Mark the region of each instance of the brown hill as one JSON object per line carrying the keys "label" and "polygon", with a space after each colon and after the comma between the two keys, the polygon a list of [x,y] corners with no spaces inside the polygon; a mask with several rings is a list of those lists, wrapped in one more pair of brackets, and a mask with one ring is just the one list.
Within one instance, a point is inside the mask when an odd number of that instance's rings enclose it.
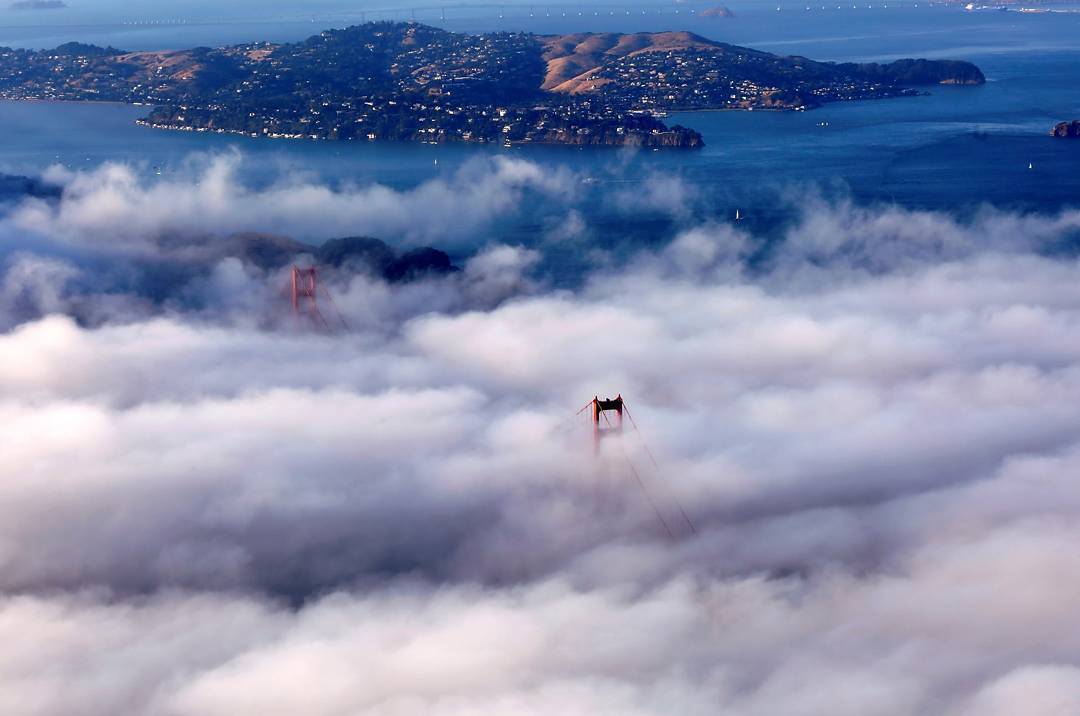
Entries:
{"label": "brown hill", "polygon": [[144,82],[160,82],[165,80],[176,81],[186,81],[192,79],[202,69],[202,65],[193,58],[191,51],[160,51],[156,52],[132,52],[117,56],[116,61],[135,68],[136,75]]}
{"label": "brown hill", "polygon": [[622,34],[616,33],[579,33],[557,36],[544,36],[540,38],[543,46],[543,59],[548,64],[543,89],[556,92],[573,94],[590,91],[602,85],[604,80],[589,82],[589,76],[592,71],[612,60],[647,52],[700,48],[715,48],[721,45],[691,32],[672,32]]}

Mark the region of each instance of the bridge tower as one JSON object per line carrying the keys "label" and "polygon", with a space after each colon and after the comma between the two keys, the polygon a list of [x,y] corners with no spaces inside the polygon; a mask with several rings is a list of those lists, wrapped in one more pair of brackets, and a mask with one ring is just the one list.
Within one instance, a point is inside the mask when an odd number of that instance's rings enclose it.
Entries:
{"label": "bridge tower", "polygon": [[[624,417],[628,420],[637,439],[637,443],[653,468],[651,473],[644,473],[638,469],[622,441],[618,441],[618,450],[660,524],[669,537],[676,538],[676,529],[683,534],[696,534],[696,528],[672,489],[663,479],[657,461],[646,444],[628,406],[620,393],[614,398],[600,399],[597,395],[583,406],[563,424],[574,423],[580,427],[582,418],[587,415],[592,428],[595,455],[600,457],[602,439],[607,435],[619,436],[623,433]],[[654,482],[658,484],[662,492],[654,495],[647,482]],[[668,518],[676,510],[679,516],[674,521]],[[676,527],[676,521],[685,524],[685,528]]]}
{"label": "bridge tower", "polygon": [[291,270],[291,302],[294,315],[298,318],[306,317],[322,329],[329,330],[329,326],[318,306],[318,292],[320,288],[317,269],[313,267],[301,268],[294,265]]}
{"label": "bridge tower", "polygon": [[[599,453],[602,436],[607,433],[621,434],[623,427],[624,402],[620,394],[614,398],[600,399],[596,395],[591,404],[595,451]],[[609,411],[616,415],[613,423],[608,416]],[[606,427],[601,426],[602,419]]]}

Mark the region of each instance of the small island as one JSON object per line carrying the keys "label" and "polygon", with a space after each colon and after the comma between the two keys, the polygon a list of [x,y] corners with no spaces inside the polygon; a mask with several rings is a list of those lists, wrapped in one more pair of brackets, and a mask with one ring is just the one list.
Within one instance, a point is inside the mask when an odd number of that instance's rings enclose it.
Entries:
{"label": "small island", "polygon": [[695,148],[704,145],[699,132],[662,121],[673,111],[753,109],[803,111],[834,102],[920,95],[917,86],[933,84],[982,84],[983,73],[968,61],[902,60],[886,64],[827,63],[796,56],[782,56],[710,40],[688,32],[633,33],[582,33],[554,36],[507,32],[480,34],[455,33],[421,24],[381,22],[323,32],[297,44],[258,42],[227,47],[155,52],[132,52],[77,43],[40,51],[0,48],[0,98],[114,101],[152,106],[142,124],[156,128],[280,138],[403,140],[431,143],[458,142]]}
{"label": "small island", "polygon": [[730,8],[721,5],[707,8],[698,13],[700,17],[725,18],[735,18],[735,13]]}
{"label": "small island", "polygon": [[1074,120],[1070,122],[1067,121],[1059,123],[1052,128],[1051,135],[1058,138],[1080,138],[1080,120]]}

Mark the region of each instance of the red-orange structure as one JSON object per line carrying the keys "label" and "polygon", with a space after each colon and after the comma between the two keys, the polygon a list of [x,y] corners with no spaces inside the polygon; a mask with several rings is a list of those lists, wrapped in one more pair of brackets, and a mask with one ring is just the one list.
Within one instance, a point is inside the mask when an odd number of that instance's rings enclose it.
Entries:
{"label": "red-orange structure", "polygon": [[[624,402],[620,393],[615,399],[610,398],[601,400],[596,395],[591,403],[594,434],[594,443],[596,451],[600,451],[600,443],[603,433],[608,432],[622,433],[623,421]],[[608,411],[615,413],[615,420],[613,423],[607,416]],[[606,428],[601,427],[601,419],[607,424]]]}
{"label": "red-orange structure", "polygon": [[291,270],[289,291],[293,315],[298,319],[306,318],[318,328],[327,331],[332,329],[319,308],[319,295],[320,291],[330,304],[336,317],[342,328],[349,328],[335,305],[331,296],[320,283],[318,270],[314,267],[302,268],[294,265]]}
{"label": "red-orange structure", "polygon": [[[601,399],[597,396],[587,403],[573,417],[578,418],[588,411],[592,428],[594,447],[595,452],[599,457],[602,438],[608,434],[622,434],[624,416],[629,421],[640,441],[640,446],[655,470],[651,478],[661,485],[664,494],[655,496],[646,483],[646,479],[634,464],[623,443],[619,441],[618,447],[630,473],[636,481],[653,511],[658,521],[669,536],[675,538],[676,532],[671,521],[663,513],[673,508],[677,511],[689,534],[696,534],[696,528],[675,494],[659,474],[659,467],[651,451],[641,438],[639,430],[627,404],[620,393],[614,398]],[[658,501],[657,497],[670,504],[666,507]],[[614,412],[613,418],[608,416]]]}

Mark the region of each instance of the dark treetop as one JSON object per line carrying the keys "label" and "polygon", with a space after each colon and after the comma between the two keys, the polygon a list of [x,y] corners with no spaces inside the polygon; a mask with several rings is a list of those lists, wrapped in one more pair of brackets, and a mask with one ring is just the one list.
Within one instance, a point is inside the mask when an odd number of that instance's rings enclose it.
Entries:
{"label": "dark treetop", "polygon": [[1070,122],[1062,122],[1054,126],[1051,131],[1052,136],[1063,138],[1080,138],[1080,120],[1074,120]]}

